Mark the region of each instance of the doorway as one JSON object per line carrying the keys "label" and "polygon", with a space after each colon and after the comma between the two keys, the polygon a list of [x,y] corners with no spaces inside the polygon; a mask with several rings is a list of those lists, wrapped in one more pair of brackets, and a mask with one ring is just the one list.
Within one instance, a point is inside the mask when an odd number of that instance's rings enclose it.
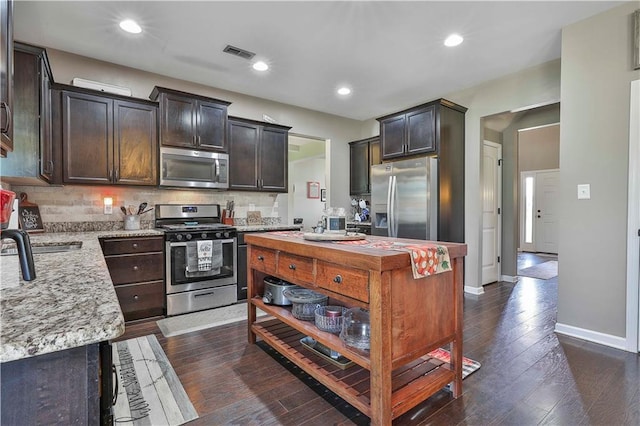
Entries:
{"label": "doorway", "polygon": [[327,188],[327,141],[321,138],[296,134],[289,134],[288,145],[289,162],[288,224],[294,224],[294,219],[298,222],[302,220],[301,224],[303,229],[313,227],[322,216],[325,204],[320,197],[310,197],[307,190],[308,183],[317,184],[320,190]]}

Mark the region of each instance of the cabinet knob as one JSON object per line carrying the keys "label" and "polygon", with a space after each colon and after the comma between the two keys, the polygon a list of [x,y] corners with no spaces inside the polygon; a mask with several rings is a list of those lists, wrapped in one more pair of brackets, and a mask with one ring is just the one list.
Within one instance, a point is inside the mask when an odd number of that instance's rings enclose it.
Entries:
{"label": "cabinet knob", "polygon": [[294,270],[296,269],[296,265],[294,264],[290,264],[289,267],[290,270]]}
{"label": "cabinet knob", "polygon": [[333,278],[333,282],[340,284],[342,282],[342,278],[341,275],[337,275]]}
{"label": "cabinet knob", "polygon": [[137,248],[138,248],[138,244],[137,243],[133,243],[132,246],[134,249]]}
{"label": "cabinet knob", "polygon": [[134,266],[133,267],[133,271],[138,271],[139,269],[140,268],[136,265]]}
{"label": "cabinet knob", "polygon": [[256,258],[260,261],[264,261],[264,257],[261,255],[260,255]]}
{"label": "cabinet knob", "polygon": [[138,299],[139,301],[139,296],[138,295],[134,295],[133,299],[137,301]]}

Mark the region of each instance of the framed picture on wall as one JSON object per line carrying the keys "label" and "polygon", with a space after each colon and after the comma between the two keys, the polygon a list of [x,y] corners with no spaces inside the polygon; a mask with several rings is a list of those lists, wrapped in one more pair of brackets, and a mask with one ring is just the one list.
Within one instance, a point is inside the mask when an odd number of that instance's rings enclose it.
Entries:
{"label": "framed picture on wall", "polygon": [[320,198],[320,186],[319,182],[307,182],[307,198],[312,199],[316,199]]}
{"label": "framed picture on wall", "polygon": [[326,200],[326,189],[321,189],[320,196],[320,200],[321,202],[325,202]]}

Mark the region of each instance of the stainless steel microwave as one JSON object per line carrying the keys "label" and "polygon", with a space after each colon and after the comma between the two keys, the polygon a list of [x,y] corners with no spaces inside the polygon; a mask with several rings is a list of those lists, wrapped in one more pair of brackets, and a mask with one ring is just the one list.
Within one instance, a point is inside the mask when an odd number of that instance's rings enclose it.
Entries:
{"label": "stainless steel microwave", "polygon": [[229,163],[228,154],[177,148],[160,147],[160,163],[161,167],[160,180],[160,186],[199,188],[220,189],[228,189],[229,185],[228,180],[229,173],[228,168]]}

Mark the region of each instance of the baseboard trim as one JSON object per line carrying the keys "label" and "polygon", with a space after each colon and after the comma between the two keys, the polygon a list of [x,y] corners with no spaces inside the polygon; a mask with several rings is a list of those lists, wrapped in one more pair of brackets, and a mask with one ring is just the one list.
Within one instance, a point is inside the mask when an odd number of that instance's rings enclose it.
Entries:
{"label": "baseboard trim", "polygon": [[556,323],[555,332],[584,340],[627,351],[628,350],[625,338],[620,337],[598,332],[577,327],[559,323]]}
{"label": "baseboard trim", "polygon": [[476,287],[468,286],[464,286],[464,292],[467,293],[475,295],[479,295],[484,294],[484,290],[483,287]]}
{"label": "baseboard trim", "polygon": [[501,281],[513,283],[517,282],[519,280],[519,276],[513,276],[505,275],[501,275]]}

